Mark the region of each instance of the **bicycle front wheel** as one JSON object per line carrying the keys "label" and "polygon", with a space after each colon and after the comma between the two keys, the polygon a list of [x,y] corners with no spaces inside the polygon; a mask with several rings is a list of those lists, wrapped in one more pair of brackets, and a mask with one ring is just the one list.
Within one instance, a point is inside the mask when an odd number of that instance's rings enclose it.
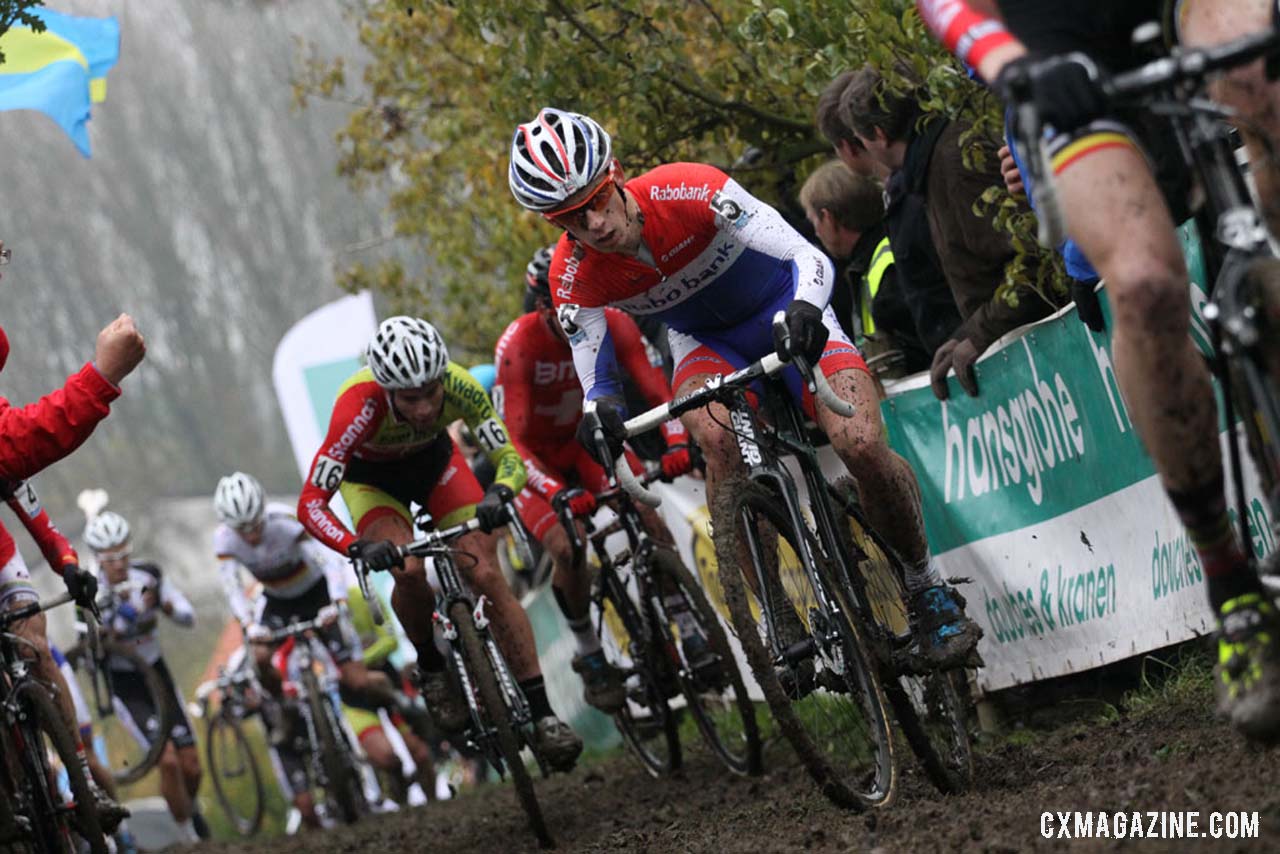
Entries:
{"label": "bicycle front wheel", "polygon": [[[102,664],[94,666],[88,659],[89,650],[83,645],[69,651],[66,656],[73,669],[83,697],[90,704],[95,734],[105,746],[107,763],[117,784],[126,785],[139,781],[157,765],[174,723],[172,708],[175,701],[154,669],[132,648],[114,641],[107,641],[102,645],[103,661],[110,661],[128,684],[116,684],[118,678]],[[145,709],[155,710],[152,722],[137,719],[135,713]],[[129,696],[129,703],[119,699],[122,694]],[[97,699],[104,703],[98,708]]]}
{"label": "bicycle front wheel", "polygon": [[207,770],[212,781],[218,802],[239,835],[246,837],[254,835],[260,828],[264,809],[265,793],[261,774],[240,721],[220,711],[208,719],[205,735],[205,749]]}
{"label": "bicycle front wheel", "polygon": [[[25,800],[31,806],[34,851],[60,854],[77,854],[82,840],[93,854],[107,854],[109,847],[100,826],[93,795],[76,751],[75,741],[52,697],[43,685],[29,681],[19,685],[14,697],[20,716],[18,726],[25,746],[20,762],[26,777],[19,785],[25,785],[28,795]],[[65,775],[65,787],[58,778]]]}
{"label": "bicycle front wheel", "polygon": [[[721,581],[739,641],[777,723],[824,794],[837,805],[853,810],[890,804],[896,789],[896,768],[892,732],[876,668],[853,621],[854,613],[840,600],[834,572],[808,529],[797,530],[788,516],[785,502],[773,490],[746,478],[720,484],[714,526],[714,538]],[[755,567],[768,584],[767,598],[778,637],[760,637],[770,632],[757,626],[758,598],[734,567]],[[801,563],[802,539],[819,561],[811,577]]]}
{"label": "bicycle front wheel", "polygon": [[332,702],[322,690],[314,673],[306,672],[302,677],[313,722],[319,740],[320,758],[325,777],[326,798],[336,807],[340,819],[347,824],[353,824],[369,811],[365,797],[360,773],[354,758],[352,746],[348,744]]}
{"label": "bicycle front wheel", "polygon": [[674,668],[658,656],[664,649],[660,633],[646,624],[627,589],[615,575],[608,580],[601,605],[604,610],[601,638],[612,660],[619,662],[623,675],[627,698],[623,708],[614,714],[615,725],[632,752],[648,772],[656,778],[679,769],[683,760],[676,714],[669,704],[669,698],[679,693]]}
{"label": "bicycle front wheel", "polygon": [[545,848],[554,848],[554,842],[543,817],[530,776],[521,757],[521,742],[512,725],[510,710],[481,637],[473,622],[472,613],[466,602],[458,601],[449,608],[449,615],[458,633],[463,664],[469,677],[484,719],[480,724],[485,731],[491,730],[505,768],[499,770],[510,776],[519,801],[541,846]]}
{"label": "bicycle front wheel", "polygon": [[833,485],[833,493],[847,523],[840,530],[843,550],[858,576],[845,582],[859,589],[849,598],[866,604],[864,624],[868,626],[869,644],[881,664],[882,684],[909,744],[937,789],[946,794],[960,793],[971,785],[974,771],[969,690],[964,670],[912,673],[899,666],[906,660],[899,653],[911,647],[911,637],[903,568],[898,557],[861,515],[854,481],[844,477]]}
{"label": "bicycle front wheel", "polygon": [[[677,625],[666,627],[666,640],[680,645],[683,661],[678,674],[680,686],[693,719],[706,745],[729,770],[742,775],[760,774],[762,766],[760,735],[753,702],[750,698],[726,634],[702,587],[676,553],[669,549],[659,549],[654,554],[653,565],[657,587]],[[691,624],[684,628],[679,625],[684,618]]]}

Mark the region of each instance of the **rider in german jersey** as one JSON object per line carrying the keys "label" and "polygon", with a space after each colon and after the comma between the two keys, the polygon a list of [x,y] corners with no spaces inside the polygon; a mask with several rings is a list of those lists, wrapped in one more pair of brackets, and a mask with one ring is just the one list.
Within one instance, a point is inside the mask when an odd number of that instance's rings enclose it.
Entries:
{"label": "rider in german jersey", "polygon": [[[236,472],[220,480],[214,498],[220,524],[212,536],[225,589],[234,615],[241,623],[252,648],[259,679],[264,688],[279,700],[282,688],[281,676],[270,660],[278,644],[270,643],[271,633],[296,621],[317,620],[322,624],[318,633],[339,668],[339,682],[344,701],[395,709],[397,699],[392,686],[383,674],[370,672],[360,660],[351,629],[341,615],[347,593],[346,567],[334,554],[311,538],[287,506],[267,503],[260,483],[249,474]],[[256,605],[247,601],[239,570],[247,570],[264,590]],[[273,721],[272,741],[283,741],[288,727],[280,720]]]}
{"label": "rider in german jersey", "polygon": [[[451,362],[440,334],[425,320],[402,316],[384,320],[366,351],[369,364],[342,385],[326,437],[312,462],[299,502],[300,517],[308,530],[325,544],[376,570],[392,570],[396,582],[391,603],[417,653],[419,686],[438,725],[446,731],[460,730],[470,714],[435,645],[432,620],[435,600],[421,558],[401,559],[396,548],[413,539],[410,504],[419,503],[442,528],[476,517],[480,528],[459,538],[456,545],[477,559],[461,568],[473,589],[488,599],[497,639],[536,716],[534,741],[550,766],[563,770],[571,768],[582,748],[581,739],[554,715],[547,697],[529,620],[500,573],[493,530],[507,523],[507,508],[526,482],[524,465],[482,386],[463,368]],[[496,468],[496,480],[483,491],[445,428],[461,417]],[[339,490],[358,532],[350,532],[328,507],[329,500]]]}
{"label": "rider in german jersey", "polygon": [[[1135,24],[1160,18],[1160,0],[1114,3],[1107,0],[916,0],[922,16],[946,46],[971,65],[1014,108],[1030,107],[1042,123],[1068,234],[1102,278],[1110,295],[1116,376],[1134,422],[1203,567],[1209,601],[1218,618],[1218,660],[1214,679],[1219,711],[1253,739],[1280,741],[1280,613],[1264,590],[1228,512],[1219,440],[1218,414],[1208,370],[1189,334],[1192,311],[1187,271],[1174,226],[1185,214],[1192,194],[1187,181],[1170,181],[1185,171],[1185,155],[1170,129],[1142,132],[1164,120],[1149,108],[1120,109],[1107,98],[1103,85],[1106,75],[1135,66],[1143,57],[1130,46]],[[1260,59],[1226,73],[1210,92],[1234,111],[1250,149],[1251,175],[1273,230],[1280,226],[1280,169],[1271,153],[1280,137],[1280,87],[1266,80]],[[1177,4],[1177,38],[1190,46],[1214,45],[1276,24],[1276,4],[1230,0],[1183,0]],[[1273,281],[1280,275],[1272,258],[1250,269],[1250,280]]]}

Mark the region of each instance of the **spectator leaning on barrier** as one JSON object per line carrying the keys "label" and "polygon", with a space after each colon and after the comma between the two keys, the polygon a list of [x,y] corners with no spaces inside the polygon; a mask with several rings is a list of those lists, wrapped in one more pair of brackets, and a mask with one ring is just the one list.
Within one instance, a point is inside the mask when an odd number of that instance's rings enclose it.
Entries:
{"label": "spectator leaning on barrier", "polygon": [[[931,360],[936,350],[949,340],[961,323],[960,312],[940,268],[922,203],[898,205],[895,223],[886,222],[894,254],[898,280],[913,318],[917,336]],[[885,181],[892,171],[881,162],[872,158],[848,121],[842,106],[847,88],[858,72],[846,71],[834,78],[820,95],[817,103],[816,120],[819,130],[829,140],[840,159],[853,173]]]}
{"label": "spectator leaning on barrier", "polygon": [[819,167],[804,183],[798,198],[823,247],[835,259],[846,260],[845,283],[852,298],[851,318],[840,317],[842,325],[853,326],[856,342],[870,363],[878,356],[896,351],[901,352],[902,366],[908,374],[930,367],[931,357],[918,336],[910,309],[898,281],[892,251],[884,224],[883,188],[875,179],[855,174],[842,161],[832,160]]}
{"label": "spectator leaning on barrier", "polygon": [[961,140],[969,126],[964,121],[920,113],[915,93],[900,94],[885,86],[881,74],[869,65],[854,73],[842,96],[841,107],[846,119],[871,156],[893,172],[887,184],[889,233],[901,274],[910,275],[925,259],[905,257],[899,250],[903,229],[914,228],[915,209],[922,206],[936,253],[932,260],[945,276],[964,322],[935,354],[931,371],[935,396],[947,399],[946,373],[953,368],[961,385],[973,397],[978,393],[972,365],[991,344],[1011,330],[1044,316],[1056,309],[1028,287],[1020,294],[1016,308],[997,292],[1016,253],[1008,235],[996,229],[989,218],[974,214],[975,203],[991,185],[1004,187],[994,142],[975,135],[963,145],[990,147],[985,157],[969,158],[974,165],[967,165]]}

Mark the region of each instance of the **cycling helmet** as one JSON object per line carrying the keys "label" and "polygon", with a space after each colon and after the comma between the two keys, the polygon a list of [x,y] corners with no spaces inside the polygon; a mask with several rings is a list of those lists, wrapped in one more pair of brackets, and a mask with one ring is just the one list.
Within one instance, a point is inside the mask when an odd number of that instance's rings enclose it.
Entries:
{"label": "cycling helmet", "polygon": [[610,136],[600,125],[587,116],[547,107],[542,109],[534,120],[518,126],[512,141],[509,171],[509,186],[517,201],[525,208],[540,212],[550,212],[563,205],[574,194],[594,184],[600,177],[608,174],[613,162]]}
{"label": "cycling helmet", "polygon": [[549,272],[555,248],[555,244],[539,249],[526,267],[526,281],[527,295],[531,295],[534,300],[543,300],[550,304]]}
{"label": "cycling helmet", "polygon": [[86,542],[94,552],[100,553],[117,549],[126,543],[130,536],[130,527],[127,521],[120,515],[111,511],[103,511],[91,519],[86,528],[84,538]]}
{"label": "cycling helmet", "polygon": [[215,508],[220,521],[234,528],[244,528],[253,526],[260,522],[263,516],[265,505],[264,492],[259,482],[252,476],[242,472],[236,472],[221,479],[216,488],[214,499]]}
{"label": "cycling helmet", "polygon": [[445,371],[449,358],[446,346],[438,331],[429,322],[408,316],[396,316],[383,320],[366,349],[367,361],[375,379],[382,388],[390,390],[418,388],[438,379]]}

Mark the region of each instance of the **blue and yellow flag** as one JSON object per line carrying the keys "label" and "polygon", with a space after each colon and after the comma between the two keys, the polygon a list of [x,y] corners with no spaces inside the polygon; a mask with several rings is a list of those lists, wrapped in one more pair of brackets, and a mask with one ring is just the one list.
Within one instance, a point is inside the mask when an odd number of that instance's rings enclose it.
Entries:
{"label": "blue and yellow flag", "polygon": [[116,18],[84,18],[65,15],[38,7],[32,11],[47,27],[45,32],[37,33],[25,26],[13,26],[0,39],[0,46],[6,59],[0,66],[0,110],[34,109],[49,115],[70,137],[85,157],[90,157],[90,145],[86,124],[90,117],[90,105],[105,100],[107,72],[119,57],[120,31]]}

